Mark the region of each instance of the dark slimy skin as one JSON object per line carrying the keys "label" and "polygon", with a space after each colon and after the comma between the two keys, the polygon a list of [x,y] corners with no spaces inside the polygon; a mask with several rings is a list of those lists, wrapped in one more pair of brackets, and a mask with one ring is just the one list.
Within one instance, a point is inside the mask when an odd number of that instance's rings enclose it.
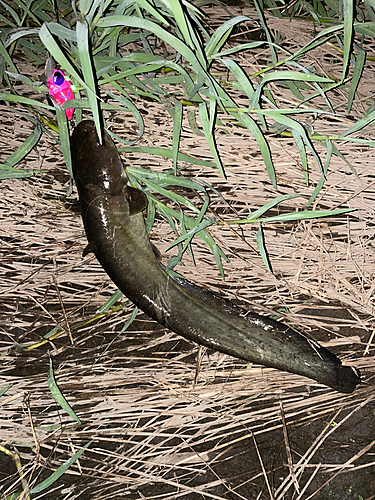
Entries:
{"label": "dark slimy skin", "polygon": [[160,266],[146,232],[142,211],[147,205],[147,199],[144,193],[128,185],[128,180],[116,148],[110,136],[103,130],[103,145],[99,144],[94,122],[84,120],[75,129],[71,138],[73,173],[77,185],[89,250],[94,252],[101,265],[119,289],[137,306],[152,318],[182,336],[197,343],[242,359],[308,377],[343,393],[351,393],[360,382],[359,372],[353,367],[343,366],[340,360],[324,347],[283,324],[251,312],[245,314],[242,310],[207,293],[194,286],[185,286],[185,282],[173,280]]}

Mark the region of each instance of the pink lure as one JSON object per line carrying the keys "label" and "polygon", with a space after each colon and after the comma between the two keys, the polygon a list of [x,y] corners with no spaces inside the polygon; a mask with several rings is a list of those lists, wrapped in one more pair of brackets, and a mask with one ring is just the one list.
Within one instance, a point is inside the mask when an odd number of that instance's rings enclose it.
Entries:
{"label": "pink lure", "polygon": [[[54,100],[61,106],[65,101],[74,99],[74,93],[72,89],[72,85],[70,81],[66,78],[63,72],[59,70],[53,70],[52,74],[48,81],[47,86],[49,89],[49,94],[53,96]],[[71,120],[74,112],[74,108],[70,108],[65,110],[67,118]]]}

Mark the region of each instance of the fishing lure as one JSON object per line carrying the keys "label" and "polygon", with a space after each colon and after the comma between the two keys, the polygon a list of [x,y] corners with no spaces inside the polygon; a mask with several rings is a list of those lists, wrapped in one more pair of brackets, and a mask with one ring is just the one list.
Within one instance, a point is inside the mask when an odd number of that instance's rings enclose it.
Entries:
{"label": "fishing lure", "polygon": [[[61,70],[56,70],[54,67],[54,62],[52,58],[48,58],[45,69],[45,74],[47,83],[46,84],[49,89],[49,93],[60,106],[65,102],[69,100],[73,100],[75,98],[74,93],[75,88],[70,81]],[[74,108],[70,108],[65,110],[66,115],[69,120],[71,120],[74,112]]]}

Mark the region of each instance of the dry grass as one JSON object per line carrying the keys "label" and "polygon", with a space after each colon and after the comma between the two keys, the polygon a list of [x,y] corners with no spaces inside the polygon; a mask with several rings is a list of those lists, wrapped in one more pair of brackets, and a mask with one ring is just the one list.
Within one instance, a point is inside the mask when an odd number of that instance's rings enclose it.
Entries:
{"label": "dry grass", "polygon": [[[332,209],[342,205],[358,209],[348,217],[265,227],[265,237],[275,274],[267,273],[259,256],[254,252],[256,227],[216,227],[210,231],[231,259],[224,264],[226,279],[223,283],[207,249],[197,240],[194,246],[196,267],[186,258],[181,272],[193,281],[266,314],[277,311],[331,348],[339,356],[362,370],[365,382],[353,395],[345,396],[297,376],[258,366],[249,366],[233,358],[201,349],[164,330],[143,315],[104,353],[132,310],[124,299],[124,308],[76,332],[72,327],[73,346],[67,334],[36,351],[8,350],[16,342],[35,342],[56,325],[65,327],[94,316],[97,308],[116,290],[92,256],[81,258],[85,242],[77,205],[64,199],[69,183],[61,155],[52,140],[45,137],[27,159],[27,168],[45,169],[46,173],[24,180],[2,181],[1,224],[1,348],[0,389],[12,382],[13,386],[0,401],[0,437],[2,444],[19,451],[27,480],[32,484],[47,476],[89,440],[94,440],[89,449],[48,494],[48,498],[70,499],[143,498],[285,499],[370,498],[375,486],[373,371],[374,367],[374,201],[373,150],[350,144],[340,145],[340,150],[357,173],[357,177],[339,157],[333,157],[324,189],[316,202],[317,208]],[[224,221],[240,217],[270,200],[274,194],[253,138],[247,132],[230,125],[216,135],[228,177],[227,182],[210,169],[188,167],[188,175],[206,180],[222,191],[230,207],[217,200],[213,207]],[[304,200],[293,200],[282,207],[302,206],[321,175],[311,159],[311,187],[305,186],[298,153],[291,139],[274,136],[270,140],[278,177],[279,194],[296,191],[307,196]],[[139,103],[147,128],[141,144],[170,147],[172,134],[169,117],[156,103]],[[1,106],[2,120],[1,150],[4,160],[26,136],[30,125],[6,106]],[[52,356],[58,385],[83,424],[76,427],[54,401],[47,387],[48,358]],[[358,116],[371,103],[374,63],[369,62],[351,116]],[[180,151],[210,160],[206,141],[184,129]],[[271,20],[293,46],[303,44],[305,33],[298,21]],[[351,117],[335,119],[318,118],[314,125],[316,132],[335,135],[351,126]],[[169,161],[129,153],[126,163],[156,170],[171,168]],[[174,239],[168,225],[159,219],[150,236],[161,251]],[[335,73],[333,47],[317,50],[313,63],[323,72]],[[113,116],[113,127],[121,134],[135,135],[135,124],[129,116]],[[2,459],[7,475],[0,476],[4,496],[18,480],[10,460]],[[240,62],[252,73],[267,63],[264,53]],[[342,90],[330,98],[339,111],[346,98]],[[295,97],[285,88],[277,98],[292,105]],[[371,126],[362,135],[375,138]]]}

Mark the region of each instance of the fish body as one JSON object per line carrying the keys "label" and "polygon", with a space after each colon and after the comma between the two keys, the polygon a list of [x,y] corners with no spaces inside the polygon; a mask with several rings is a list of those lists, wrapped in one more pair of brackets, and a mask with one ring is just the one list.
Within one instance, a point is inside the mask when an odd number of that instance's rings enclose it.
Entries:
{"label": "fish body", "polygon": [[88,241],[88,249],[93,251],[101,265],[115,284],[134,304],[159,323],[188,339],[213,349],[245,360],[308,377],[343,393],[351,393],[360,381],[359,372],[353,367],[343,366],[340,360],[324,347],[283,324],[252,312],[246,313],[242,310],[194,286],[190,286],[175,280],[162,269],[156,257],[146,231],[142,211],[147,205],[147,198],[143,192],[130,186],[121,160],[110,136],[103,130],[103,144],[99,143],[94,123],[90,121],[83,121],[75,128],[71,138],[73,172],[79,194],[83,221]]}

